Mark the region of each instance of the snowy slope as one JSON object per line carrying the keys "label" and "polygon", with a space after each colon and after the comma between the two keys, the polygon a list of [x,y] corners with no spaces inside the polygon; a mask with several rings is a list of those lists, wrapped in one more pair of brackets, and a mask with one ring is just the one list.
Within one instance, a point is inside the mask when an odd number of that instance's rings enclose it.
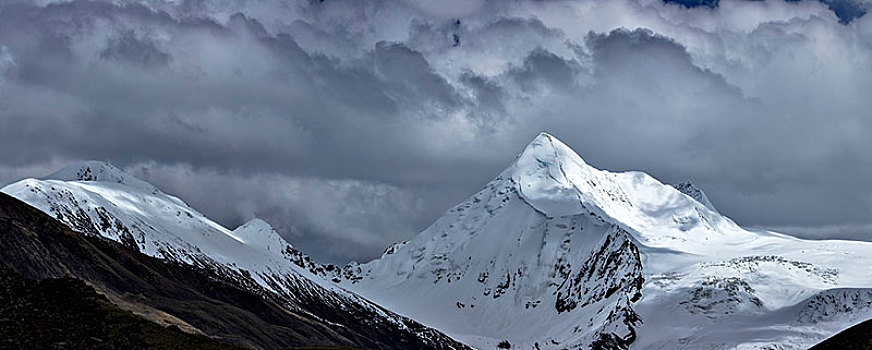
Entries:
{"label": "snowy slope", "polygon": [[481,349],[510,345],[515,349],[613,348],[660,349],[768,348],[801,349],[872,315],[869,304],[872,281],[872,244],[846,241],[807,241],[772,232],[746,230],[718,213],[698,188],[665,185],[641,172],[615,173],[592,168],[562,142],[544,132],[531,142],[511,165],[479,192],[453,208],[410,241],[390,247],[381,258],[362,265],[352,264],[341,269],[319,266],[300,254],[296,263],[396,312],[407,315]]}
{"label": "snowy slope", "polygon": [[234,264],[242,269],[267,270],[286,261],[281,254],[282,248],[264,253],[266,242],[288,245],[274,230],[258,227],[267,224],[259,219],[255,224],[247,223],[233,232],[210,220],[175,197],[162,193],[153,186],[124,173],[108,163],[89,161],[72,165],[42,179],[26,179],[5,187],[2,191],[20,199],[55,217],[80,232],[102,235],[125,244],[148,255],[193,264]]}
{"label": "snowy slope", "polygon": [[317,312],[305,309],[313,297],[365,319],[366,323],[375,327],[380,325],[390,332],[408,332],[420,337],[422,343],[443,344],[432,348],[453,348],[460,345],[429,330],[410,327],[414,323],[316,276],[292,263],[294,249],[265,221],[255,218],[232,231],[210,220],[177,198],[167,194],[105,162],[88,161],[74,164],[42,179],[26,179],[4,187],[2,191],[27,203],[65,223],[76,231],[109,238],[148,255],[204,268],[242,283],[253,280],[258,290],[265,290],[294,310],[306,312]]}

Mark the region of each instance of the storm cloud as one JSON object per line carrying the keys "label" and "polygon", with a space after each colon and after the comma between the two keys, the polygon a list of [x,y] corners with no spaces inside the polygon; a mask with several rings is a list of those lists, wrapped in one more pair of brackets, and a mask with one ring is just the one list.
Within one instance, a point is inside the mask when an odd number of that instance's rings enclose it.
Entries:
{"label": "storm cloud", "polygon": [[0,184],[43,175],[69,162],[84,159],[107,160],[181,198],[229,228],[256,216],[271,222],[293,244],[325,262],[372,259],[392,242],[410,238],[451,206],[476,191],[500,172],[535,134],[547,130],[574,148],[592,165],[611,170],[642,170],[666,182],[690,180],[705,190],[720,211],[746,226],[775,227],[806,237],[872,239],[872,18],[862,14],[869,2],[851,1],[853,18],[833,11],[842,2],[792,1],[720,1],[704,7],[654,0],[494,1],[247,1],[149,0],[137,2],[18,0],[0,4],[0,159]]}

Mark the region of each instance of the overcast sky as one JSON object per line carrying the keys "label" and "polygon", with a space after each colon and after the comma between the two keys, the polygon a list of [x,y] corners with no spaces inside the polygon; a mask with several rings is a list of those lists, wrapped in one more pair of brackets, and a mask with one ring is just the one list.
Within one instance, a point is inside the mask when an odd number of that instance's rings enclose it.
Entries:
{"label": "overcast sky", "polygon": [[[872,16],[838,18],[827,4],[815,1],[715,1],[717,6],[688,7],[659,0],[533,1],[441,0],[374,1],[192,0],[88,1],[4,0],[0,10],[0,184],[43,175],[78,159],[106,160],[180,197],[208,216],[231,228],[257,215],[274,225],[290,242],[322,261],[368,260],[393,242],[407,239],[500,173],[535,135],[546,130],[570,145],[591,165],[610,170],[642,170],[665,182],[691,181],[703,188],[719,210],[745,226],[773,227],[805,237],[872,238]],[[870,8],[867,0],[837,0],[861,10]]]}

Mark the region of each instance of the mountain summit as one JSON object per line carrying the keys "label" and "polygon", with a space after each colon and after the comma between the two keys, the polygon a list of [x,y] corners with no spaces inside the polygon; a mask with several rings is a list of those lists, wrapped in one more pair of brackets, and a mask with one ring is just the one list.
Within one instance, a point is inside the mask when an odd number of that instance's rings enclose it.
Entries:
{"label": "mountain summit", "polygon": [[551,217],[578,214],[585,210],[582,202],[586,195],[588,200],[593,199],[589,187],[591,183],[599,182],[596,170],[590,167],[566,145],[547,133],[541,133],[531,142],[517,158],[514,164],[505,171],[508,178],[515,182],[519,193],[526,202],[544,214]]}
{"label": "mountain summit", "polygon": [[158,189],[150,184],[126,173],[108,162],[102,161],[89,160],[73,163],[43,178],[47,180],[76,181],[83,181],[104,182],[117,183],[148,192],[154,192]]}
{"label": "mountain summit", "polygon": [[718,214],[700,189],[688,184],[676,187],[666,185],[642,172],[627,172],[615,173],[597,169],[589,165],[569,147],[548,133],[541,133],[528,145],[511,166],[499,176],[513,182],[514,191],[528,204],[547,217],[556,217],[577,215],[589,212],[636,231],[639,240],[654,245],[681,237],[689,244],[684,250],[693,250],[696,244],[698,249],[728,232],[732,235],[746,235],[745,231],[730,220]]}
{"label": "mountain summit", "polygon": [[286,242],[271,225],[262,219],[254,218],[245,223],[232,231],[233,235],[240,239],[247,244],[257,245],[266,248],[267,251],[281,251],[286,249],[292,247],[290,243]]}

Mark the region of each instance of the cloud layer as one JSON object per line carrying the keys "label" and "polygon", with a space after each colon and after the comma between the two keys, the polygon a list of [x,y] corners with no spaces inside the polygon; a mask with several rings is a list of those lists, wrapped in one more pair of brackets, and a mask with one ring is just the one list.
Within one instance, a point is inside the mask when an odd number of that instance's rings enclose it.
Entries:
{"label": "cloud layer", "polygon": [[229,227],[257,215],[276,225],[290,241],[322,260],[337,262],[372,258],[393,241],[406,239],[496,175],[539,131],[549,131],[579,151],[591,165],[614,170],[643,170],[666,182],[689,179],[705,189],[720,210],[745,225],[778,226],[809,237],[840,237],[837,227],[850,227],[851,237],[871,239],[872,175],[872,19],[863,15],[844,24],[824,2],[720,1],[716,7],[691,7],[654,0],[513,2],[491,1],[250,1],[144,0],[139,2],[19,0],[0,4],[0,148],[0,183],[41,174],[75,159],[106,159],[181,197]]}

